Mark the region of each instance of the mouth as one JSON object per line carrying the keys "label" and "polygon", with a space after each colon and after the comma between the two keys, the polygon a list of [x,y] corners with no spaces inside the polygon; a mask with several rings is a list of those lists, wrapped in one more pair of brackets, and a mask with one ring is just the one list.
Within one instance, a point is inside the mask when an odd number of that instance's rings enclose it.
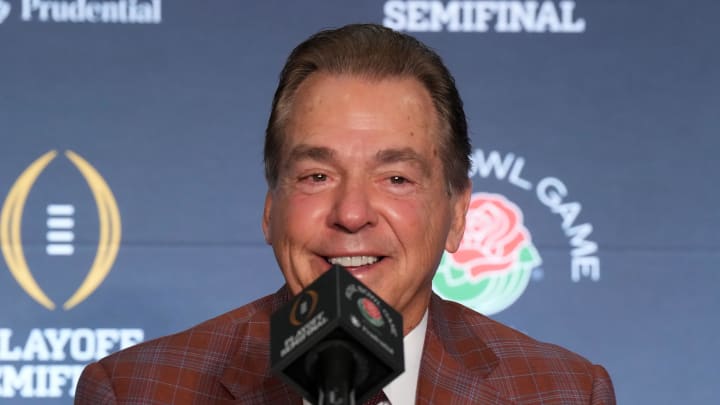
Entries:
{"label": "mouth", "polygon": [[329,257],[325,257],[325,259],[330,265],[336,264],[344,267],[348,269],[353,269],[357,268],[370,266],[383,260],[384,256],[364,256],[347,256]]}

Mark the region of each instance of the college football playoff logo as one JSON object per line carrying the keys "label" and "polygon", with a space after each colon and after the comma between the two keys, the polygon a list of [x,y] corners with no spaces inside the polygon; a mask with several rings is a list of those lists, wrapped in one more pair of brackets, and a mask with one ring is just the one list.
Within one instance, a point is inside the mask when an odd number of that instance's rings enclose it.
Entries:
{"label": "college football playoff logo", "polygon": [[[57,306],[46,294],[35,279],[28,265],[24,252],[22,240],[22,221],[26,200],[36,180],[45,169],[58,155],[57,151],[53,150],[46,153],[33,162],[17,179],[11,188],[0,211],[0,247],[11,274],[22,288],[29,296],[49,310],[54,310]],[[87,275],[75,292],[63,303],[63,309],[68,310],[82,302],[100,286],[112,268],[119,249],[121,238],[121,222],[117,203],[111,190],[103,178],[92,165],[79,155],[71,151],[66,151],[64,155],[75,166],[86,181],[93,195],[97,208],[99,227],[98,244],[95,258]]]}
{"label": "college football playoff logo", "polygon": [[529,282],[533,269],[541,264],[541,259],[523,222],[522,213],[518,207],[501,195],[488,193],[473,193],[466,219],[466,229],[458,251],[452,254],[445,252],[433,282],[433,289],[444,298],[461,303],[485,315],[495,314],[509,307],[521,296]]}
{"label": "college football playoff logo", "polygon": [[296,297],[290,312],[290,323],[294,326],[299,326],[308,321],[315,312],[318,302],[318,293],[312,289],[307,291],[303,291],[298,297]]}

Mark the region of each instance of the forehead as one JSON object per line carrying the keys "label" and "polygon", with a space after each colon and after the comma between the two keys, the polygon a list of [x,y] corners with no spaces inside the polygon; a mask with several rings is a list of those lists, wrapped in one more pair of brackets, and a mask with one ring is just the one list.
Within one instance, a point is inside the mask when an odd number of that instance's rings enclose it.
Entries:
{"label": "forehead", "polygon": [[324,73],[314,73],[297,88],[288,116],[284,146],[290,146],[299,142],[307,143],[310,138],[320,142],[324,140],[336,142],[342,138],[348,141],[366,140],[376,142],[401,143],[406,142],[410,144],[422,143],[437,144],[439,135],[437,113],[427,90],[417,79],[406,77],[394,77],[379,79],[350,75],[336,75]]}

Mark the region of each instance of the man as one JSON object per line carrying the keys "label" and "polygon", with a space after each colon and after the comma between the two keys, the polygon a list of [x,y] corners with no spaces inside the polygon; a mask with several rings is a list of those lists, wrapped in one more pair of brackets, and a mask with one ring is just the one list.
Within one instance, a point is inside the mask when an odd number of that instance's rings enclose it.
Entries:
{"label": "man", "polygon": [[444,250],[455,252],[461,241],[472,187],[468,178],[470,147],[462,104],[453,80],[438,56],[413,38],[376,25],[354,25],[319,33],[302,43],[291,54],[281,74],[266,133],[265,164],[268,187],[262,225],[287,284],[276,293],[180,333],[135,346],[88,366],[78,385],[75,403],[178,403],[301,404],[301,398],[269,372],[269,315],[336,263],[344,266],[404,316],[406,372],[383,391],[392,404],[614,404],[613,388],[605,369],[559,347],[539,342],[457,304],[444,301],[432,294],[431,282]]}

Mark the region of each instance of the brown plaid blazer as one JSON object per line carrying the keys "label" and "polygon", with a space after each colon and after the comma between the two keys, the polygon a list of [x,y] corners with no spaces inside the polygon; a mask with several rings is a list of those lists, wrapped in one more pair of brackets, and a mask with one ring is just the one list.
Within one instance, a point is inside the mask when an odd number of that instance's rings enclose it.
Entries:
{"label": "brown plaid blazer", "polygon": [[[289,299],[288,289],[282,288],[278,292],[177,334],[146,342],[114,354],[86,367],[77,386],[75,404],[284,404],[301,405],[301,399],[291,388],[269,373],[269,315]],[[417,390],[417,404],[615,404],[613,386],[605,370],[577,355],[557,346],[539,342],[460,305],[433,296],[430,303],[428,325]]]}

